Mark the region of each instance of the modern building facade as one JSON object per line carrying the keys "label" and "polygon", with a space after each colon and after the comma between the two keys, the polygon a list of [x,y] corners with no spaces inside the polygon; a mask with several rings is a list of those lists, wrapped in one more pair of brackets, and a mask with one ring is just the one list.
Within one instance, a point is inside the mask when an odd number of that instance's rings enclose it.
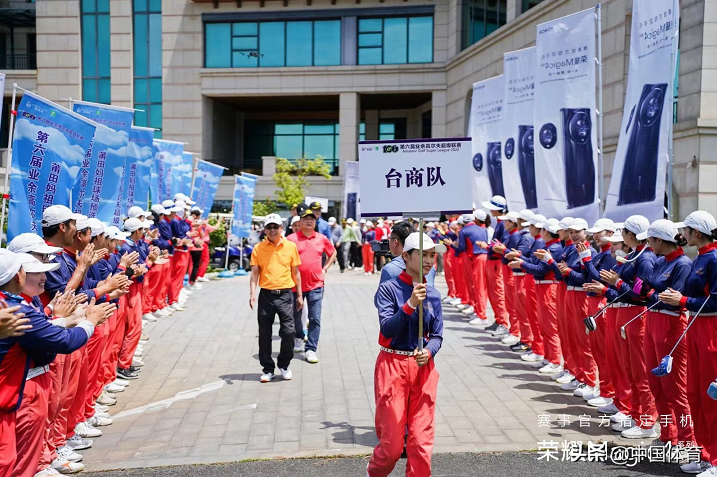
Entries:
{"label": "modern building facade", "polygon": [[[7,139],[7,106],[13,81],[59,103],[69,97],[138,108],[136,124],[158,128],[157,137],[187,142],[186,150],[201,152],[202,158],[226,166],[229,174],[245,171],[261,175],[257,192],[260,199],[271,197],[274,157],[296,158],[321,156],[332,167],[332,179],[312,178],[309,194],[340,202],[345,161],[357,161],[357,140],[466,136],[472,83],[502,73],[503,53],[534,45],[536,24],[597,5],[597,0],[36,0],[0,0],[0,71],[7,73],[2,141]],[[700,207],[717,211],[717,30],[717,0],[681,0],[679,96],[676,108],[674,191],[677,214]],[[606,0],[602,4],[605,134],[605,185],[607,189],[622,115],[628,60],[632,0]],[[230,200],[232,179],[226,176],[216,199]]]}

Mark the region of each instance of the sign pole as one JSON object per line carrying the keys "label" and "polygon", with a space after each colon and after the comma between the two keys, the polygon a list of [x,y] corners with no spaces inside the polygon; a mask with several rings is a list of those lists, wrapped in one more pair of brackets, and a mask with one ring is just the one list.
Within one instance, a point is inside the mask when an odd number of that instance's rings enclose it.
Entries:
{"label": "sign pole", "polygon": [[7,161],[5,165],[5,169],[4,186],[2,200],[2,208],[0,220],[0,227],[4,226],[6,215],[6,206],[10,196],[9,197],[8,185],[12,161],[12,148],[15,114],[11,113],[16,110],[16,101],[17,83],[13,83],[13,93],[10,118],[8,140],[8,150]]}
{"label": "sign pole", "polygon": [[601,4],[598,3],[595,8],[595,15],[597,23],[597,53],[595,59],[598,71],[597,97],[598,142],[598,184],[599,190],[598,194],[599,204],[599,211],[601,218],[605,208],[604,193],[604,156],[603,149],[604,145],[603,122],[603,72],[602,53],[601,12]]}
{"label": "sign pole", "polygon": [[[672,39],[670,69],[672,75],[670,84],[673,85],[672,91],[669,91],[672,116],[669,121],[668,144],[667,184],[667,219],[673,220],[673,179],[674,157],[674,141],[673,136],[674,132],[675,112],[674,78],[677,74],[676,53],[678,45],[679,25],[679,21],[675,26],[675,32]],[[679,3],[676,7],[673,1],[673,12],[679,12]]]}
{"label": "sign pole", "polygon": [[232,227],[233,217],[231,217],[229,223],[229,228],[227,232],[227,241],[225,251],[225,270],[228,270],[228,265],[230,249],[229,251],[230,244],[229,239],[231,233]]}
{"label": "sign pole", "polygon": [[[419,284],[423,284],[423,236],[424,218],[420,216],[419,221]],[[423,353],[423,303],[419,303],[418,324],[418,348],[419,352]]]}

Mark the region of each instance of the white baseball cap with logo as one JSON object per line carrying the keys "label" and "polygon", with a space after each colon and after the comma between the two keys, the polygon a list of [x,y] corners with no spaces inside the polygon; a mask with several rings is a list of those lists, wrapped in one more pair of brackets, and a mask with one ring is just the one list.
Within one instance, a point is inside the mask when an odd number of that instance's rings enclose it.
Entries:
{"label": "white baseball cap with logo", "polygon": [[521,223],[521,226],[525,227],[529,225],[530,223],[529,221],[533,218],[535,214],[531,210],[527,209],[524,209],[519,212],[520,217],[524,222]]}
{"label": "white baseball cap with logo", "polygon": [[91,231],[91,238],[102,234],[105,232],[105,225],[99,219],[95,218],[89,218],[88,221]]}
{"label": "white baseball cap with logo", "polygon": [[61,205],[53,205],[44,210],[41,223],[43,227],[47,227],[63,223],[69,220],[74,220],[76,221],[88,218],[81,214],[74,214],[68,207]]}
{"label": "white baseball cap with logo", "polygon": [[521,221],[521,217],[519,213],[512,211],[504,215],[497,217],[501,220],[515,222],[513,223],[517,224]]}
{"label": "white baseball cap with logo", "polygon": [[532,225],[542,230],[544,223],[547,219],[544,215],[540,214],[535,214],[527,223],[527,225],[524,222],[523,226],[531,225]]}
{"label": "white baseball cap with logo", "polygon": [[18,253],[18,255],[22,264],[22,268],[28,273],[42,273],[56,270],[60,267],[60,263],[44,263],[28,253]]}
{"label": "white baseball cap with logo", "polygon": [[646,231],[640,233],[636,235],[637,240],[645,240],[649,238],[658,238],[668,242],[677,243],[677,239],[676,238],[679,233],[679,229],[685,225],[682,223],[675,223],[666,219],[660,219],[653,222]]}
{"label": "white baseball cap with logo", "polygon": [[328,220],[328,224],[331,225],[337,224],[336,223],[336,218],[334,217],[330,217]]}
{"label": "white baseball cap with logo", "polygon": [[420,246],[419,237],[422,237],[423,247],[424,250],[430,250],[434,249],[438,253],[443,253],[447,250],[446,246],[442,244],[438,244],[434,243],[432,239],[425,233],[413,232],[406,239],[404,244],[403,251],[406,252],[413,250],[418,250]]}
{"label": "white baseball cap with logo", "polygon": [[624,223],[624,228],[636,235],[641,234],[649,229],[650,225],[649,221],[646,217],[639,215],[634,215],[627,218]]}
{"label": "white baseball cap with logo", "polygon": [[717,222],[711,213],[704,211],[695,211],[687,216],[687,217],[684,221],[684,226],[699,231],[704,234],[714,238],[714,232],[717,227]]}
{"label": "white baseball cap with logo", "polygon": [[283,222],[281,218],[278,214],[270,214],[265,217],[264,222],[264,227],[265,227],[270,224],[273,224],[281,226],[283,225]]}
{"label": "white baseball cap with logo", "polygon": [[175,203],[173,200],[171,200],[167,199],[169,200],[164,200],[161,205],[166,209],[174,207]]}
{"label": "white baseball cap with logo", "polygon": [[128,238],[130,234],[123,232],[116,226],[113,225],[106,228],[105,235],[108,238],[116,240],[124,241]]}
{"label": "white baseball cap with logo", "polygon": [[596,233],[604,231],[610,231],[615,232],[617,228],[615,224],[611,219],[607,218],[602,218],[597,220],[592,228],[587,229],[587,232],[592,233]]}
{"label": "white baseball cap with logo", "polygon": [[505,210],[507,206],[507,202],[505,198],[499,195],[494,195],[490,201],[485,201],[481,202],[481,205],[489,210],[501,211]]}
{"label": "white baseball cap with logo", "polygon": [[567,216],[569,217],[565,217],[559,221],[559,224],[561,228],[561,230],[568,230],[570,225],[574,219],[573,217]]}
{"label": "white baseball cap with logo", "polygon": [[586,220],[581,218],[576,218],[569,224],[568,229],[576,231],[584,230],[588,230],[589,226]]}
{"label": "white baseball cap with logo", "polygon": [[485,210],[481,209],[476,209],[473,214],[476,219],[482,222],[484,222],[487,218],[487,213]]}
{"label": "white baseball cap with logo", "polygon": [[623,236],[621,231],[619,231],[610,236],[605,236],[601,238],[601,240],[606,242],[613,243],[620,243],[624,242]]}
{"label": "white baseball cap with logo", "polygon": [[22,265],[22,261],[19,255],[6,249],[0,249],[0,286],[7,284],[19,271]]}
{"label": "white baseball cap with logo", "polygon": [[300,217],[296,216],[293,216],[291,220],[290,226],[300,221]]}
{"label": "white baseball cap with logo", "polygon": [[24,233],[17,236],[8,244],[7,249],[16,253],[28,253],[32,252],[40,254],[55,254],[61,252],[62,248],[48,245],[43,239],[42,237],[32,233]]}

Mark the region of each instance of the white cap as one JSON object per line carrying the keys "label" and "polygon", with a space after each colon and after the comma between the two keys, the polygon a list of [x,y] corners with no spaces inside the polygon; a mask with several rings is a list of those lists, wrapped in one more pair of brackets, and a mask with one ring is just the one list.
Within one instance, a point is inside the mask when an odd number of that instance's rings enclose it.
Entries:
{"label": "white cap", "polygon": [[124,231],[131,233],[143,227],[144,227],[143,223],[140,219],[136,218],[128,218],[124,223]]}
{"label": "white cap", "polygon": [[354,219],[353,218],[349,218],[346,220],[347,224],[352,224],[354,223]]}
{"label": "white cap", "polygon": [[164,207],[160,204],[153,204],[151,208],[151,210],[154,214],[158,216],[164,214]]}
{"label": "white cap", "polygon": [[634,215],[627,218],[624,223],[624,228],[636,235],[640,234],[647,231],[650,226],[649,220],[645,217],[640,215]]}
{"label": "white cap", "polygon": [[522,209],[519,214],[521,219],[524,221],[521,225],[522,226],[528,226],[530,223],[530,221],[534,216],[535,215],[531,210],[527,209]]}
{"label": "white cap", "polygon": [[540,214],[535,214],[528,222],[523,224],[523,226],[525,226],[532,225],[542,229],[544,223],[547,219],[544,215]]}
{"label": "white cap", "polygon": [[22,262],[19,255],[6,249],[0,249],[0,286],[4,285],[10,281],[18,272],[22,266]]}
{"label": "white cap", "polygon": [[145,217],[151,214],[151,213],[152,212],[143,210],[142,208],[137,206],[133,206],[128,210],[127,214],[128,218],[136,218],[141,216],[145,216]]}
{"label": "white cap", "polygon": [[587,221],[581,218],[576,218],[569,224],[568,229],[576,231],[585,230],[589,228]]}
{"label": "white cap", "polygon": [[682,227],[683,223],[675,223],[666,219],[655,220],[649,227],[648,230],[637,234],[636,238],[639,240],[645,240],[648,238],[657,238],[674,243],[678,242],[675,237],[679,234],[678,228]]}
{"label": "white cap", "polygon": [[281,218],[278,214],[270,214],[265,217],[264,223],[264,227],[265,227],[270,224],[275,224],[280,226],[284,224]]}
{"label": "white cap", "polygon": [[174,195],[174,200],[177,201],[182,201],[189,205],[193,205],[197,202],[191,200],[188,196],[182,193],[178,193]]}
{"label": "white cap", "polygon": [[487,216],[487,212],[485,210],[481,209],[476,209],[473,214],[475,218],[482,222],[486,220]]}
{"label": "white cap", "polygon": [[621,231],[615,233],[611,236],[603,236],[601,240],[606,242],[613,243],[622,243],[624,240]]}
{"label": "white cap", "polygon": [[464,214],[462,217],[464,223],[466,224],[474,221],[475,220],[475,216],[472,214]]}
{"label": "white cap", "polygon": [[517,224],[519,223],[521,218],[520,214],[514,211],[510,211],[512,212],[509,212],[505,215],[499,217],[500,220],[504,220],[513,222]]}
{"label": "white cap", "polygon": [[331,225],[337,224],[336,223],[336,218],[334,217],[330,217],[328,220],[328,224]]}
{"label": "white cap", "polygon": [[100,221],[99,219],[95,218],[89,218],[88,221],[90,226],[91,232],[91,238],[102,234],[105,232],[105,224]]}
{"label": "white cap", "polygon": [[424,225],[428,228],[435,228],[435,224],[433,222],[429,222]]}
{"label": "white cap", "polygon": [[203,212],[205,211],[197,206],[195,206],[191,208],[191,213],[198,212],[201,214],[205,213]]}
{"label": "white cap", "polygon": [[507,203],[505,198],[499,195],[496,195],[492,197],[490,201],[485,201],[481,202],[481,205],[489,210],[493,210],[500,211],[505,210]]}
{"label": "white cap", "polygon": [[562,228],[559,221],[555,218],[551,218],[546,220],[543,222],[542,228],[549,231],[549,232],[553,234],[557,234]]}
{"label": "white cap", "polygon": [[684,226],[697,230],[706,235],[712,236],[714,228],[717,228],[717,223],[712,215],[705,211],[695,211],[689,215],[684,221]]}
{"label": "white cap", "polygon": [[382,226],[384,225],[384,221],[382,219],[378,219],[377,224],[379,225],[377,226]]}
{"label": "white cap", "polygon": [[365,224],[366,223],[366,219],[362,219],[364,218],[360,219],[359,223],[361,224]]}
{"label": "white cap", "polygon": [[40,273],[57,270],[60,266],[60,263],[44,263],[28,253],[18,253],[18,257],[19,257],[22,264],[22,268],[28,273]]}
{"label": "white cap", "polygon": [[300,217],[298,216],[293,216],[291,220],[290,225],[292,225],[300,221]]}
{"label": "white cap", "polygon": [[441,244],[435,244],[431,238],[425,233],[413,232],[406,238],[403,250],[405,252],[416,249],[419,249],[419,237],[421,237],[422,235],[423,247],[424,250],[429,250],[434,249],[438,253],[443,253],[447,250],[445,245]]}
{"label": "white cap", "polygon": [[610,231],[615,232],[617,228],[616,227],[615,222],[608,218],[602,218],[597,220],[592,228],[587,229],[587,232],[591,233],[595,233],[603,231]]}
{"label": "white cap", "polygon": [[368,220],[366,222],[366,226],[372,226],[374,225],[372,221]]}
{"label": "white cap", "polygon": [[146,219],[142,220],[142,227],[147,229],[151,228],[149,227],[154,224],[154,221],[144,218]]}
{"label": "white cap", "polygon": [[171,200],[167,199],[169,200],[164,200],[161,205],[166,209],[169,208],[174,207],[175,204],[173,200]]}
{"label": "white cap", "polygon": [[41,223],[42,227],[47,227],[65,222],[69,220],[76,220],[86,219],[87,217],[83,215],[73,213],[68,207],[61,205],[53,205],[44,210]]}
{"label": "white cap", "polygon": [[84,217],[76,220],[76,227],[77,231],[88,229],[91,227],[88,217]]}
{"label": "white cap", "polygon": [[179,210],[177,211],[189,210],[190,208],[190,206],[185,202],[181,200],[179,200],[175,202],[175,208]]}
{"label": "white cap", "polygon": [[559,221],[559,223],[561,230],[568,230],[570,225],[575,219],[571,217],[568,216]]}
{"label": "white cap", "polygon": [[127,239],[131,234],[120,231],[118,227],[113,225],[106,228],[105,235],[107,238],[119,240],[123,241]]}
{"label": "white cap", "polygon": [[33,252],[41,254],[53,254],[61,252],[63,248],[51,246],[46,244],[42,237],[31,233],[24,233],[17,236],[8,244],[7,249],[13,252],[18,253],[24,252],[25,253]]}
{"label": "white cap", "polygon": [[464,220],[463,216],[461,216],[457,218],[455,222],[460,225],[462,225],[464,224]]}

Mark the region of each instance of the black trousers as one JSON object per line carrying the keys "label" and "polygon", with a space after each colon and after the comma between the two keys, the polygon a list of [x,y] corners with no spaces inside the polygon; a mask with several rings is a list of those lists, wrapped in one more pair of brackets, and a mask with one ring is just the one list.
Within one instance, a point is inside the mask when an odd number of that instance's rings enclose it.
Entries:
{"label": "black trousers", "polygon": [[275,294],[268,290],[261,289],[258,300],[259,354],[259,360],[264,373],[274,372],[275,364],[272,358],[272,329],[276,314],[279,316],[280,327],[279,334],[281,338],[280,351],[277,360],[278,368],[287,369],[293,356],[294,334],[294,317],[293,313],[295,305],[294,296],[291,290],[284,290],[279,294]]}
{"label": "black trousers", "polygon": [[193,285],[196,281],[201,261],[202,250],[197,251],[190,251],[190,253],[192,264],[192,269],[190,274],[189,283]]}

